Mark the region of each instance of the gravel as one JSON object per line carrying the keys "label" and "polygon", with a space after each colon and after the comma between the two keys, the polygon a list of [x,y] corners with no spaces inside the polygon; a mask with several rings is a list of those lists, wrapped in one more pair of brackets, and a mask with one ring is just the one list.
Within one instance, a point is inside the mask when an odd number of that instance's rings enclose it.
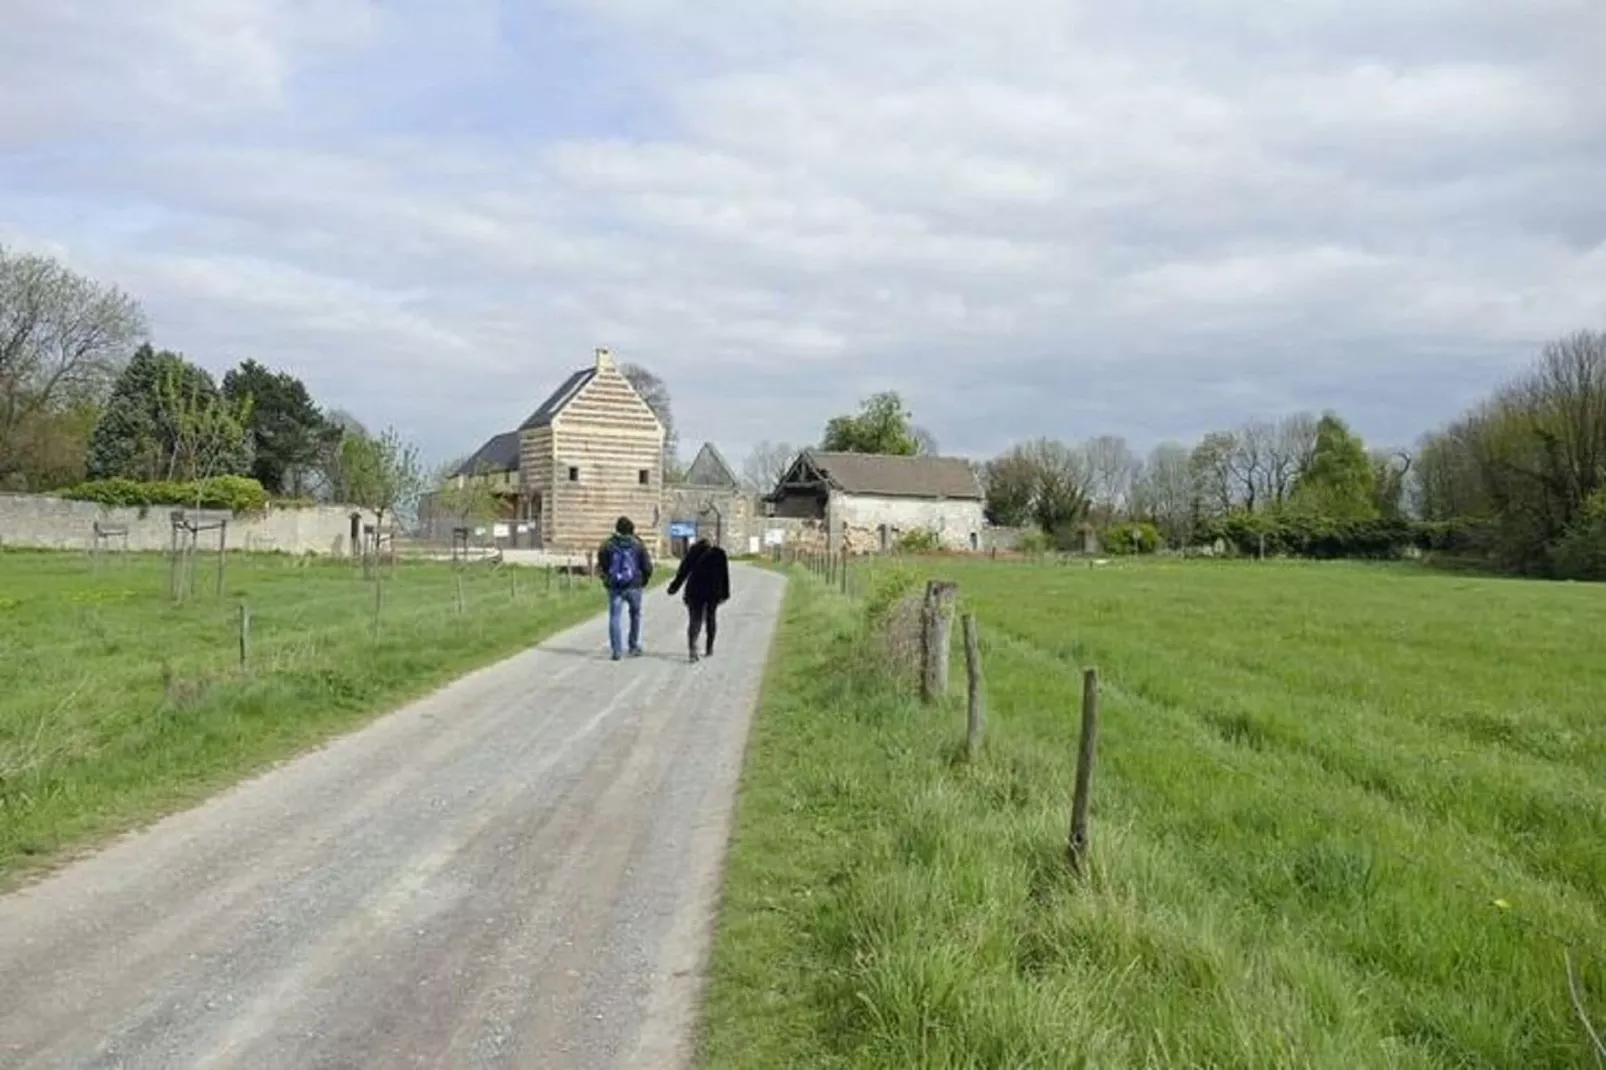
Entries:
{"label": "gravel", "polygon": [[687,664],[682,606],[659,589],[646,595],[646,657],[610,662],[602,617],[580,626],[130,837],[0,901],[0,1065],[7,1067],[654,1067],[689,1066],[697,998],[745,740],[784,586],[782,577],[736,566],[714,658]]}

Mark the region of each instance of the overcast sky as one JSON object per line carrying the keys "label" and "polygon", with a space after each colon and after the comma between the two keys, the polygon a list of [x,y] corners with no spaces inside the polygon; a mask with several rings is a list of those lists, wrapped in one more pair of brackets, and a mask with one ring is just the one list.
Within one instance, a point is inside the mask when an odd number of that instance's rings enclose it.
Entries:
{"label": "overcast sky", "polygon": [[248,356],[302,375],[321,402],[411,435],[432,459],[463,452],[518,421],[601,344],[668,381],[686,444],[713,438],[736,464],[756,439],[814,440],[826,419],[875,389],[898,388],[947,452],[987,455],[1022,437],[1124,434],[1137,447],[1303,408],[1336,408],[1377,444],[1410,442],[1525,365],[1546,338],[1606,323],[1606,4],[1599,0],[405,0],[6,0],[0,35],[0,243],[48,252],[143,299],[158,342],[218,371]]}

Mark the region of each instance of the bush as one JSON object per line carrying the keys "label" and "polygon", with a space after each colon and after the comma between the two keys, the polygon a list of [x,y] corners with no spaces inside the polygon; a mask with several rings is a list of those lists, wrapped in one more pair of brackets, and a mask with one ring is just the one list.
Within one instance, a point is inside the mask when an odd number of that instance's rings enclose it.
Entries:
{"label": "bush", "polygon": [[182,506],[242,512],[262,511],[267,505],[267,494],[257,480],[238,476],[220,476],[204,480],[184,482],[170,481],[144,482],[118,477],[80,483],[61,492],[63,498],[92,502],[108,507]]}
{"label": "bush", "polygon": [[1420,526],[1402,518],[1378,517],[1359,519],[1339,519],[1298,512],[1252,513],[1237,511],[1203,522],[1195,538],[1202,545],[1222,539],[1233,553],[1256,557],[1264,546],[1264,554],[1323,559],[1354,558],[1375,559],[1401,558],[1408,547],[1421,544]]}
{"label": "bush", "polygon": [[1160,547],[1162,540],[1159,530],[1154,524],[1146,522],[1113,524],[1101,536],[1101,542],[1105,551],[1113,555],[1148,554],[1156,552]]}
{"label": "bush", "polygon": [[1017,543],[1017,548],[1020,553],[1031,555],[1041,555],[1047,553],[1050,547],[1050,540],[1046,533],[1037,528],[1032,528],[1022,533]]}
{"label": "bush", "polygon": [[921,588],[923,584],[922,574],[916,569],[900,565],[877,569],[872,574],[872,585],[865,598],[866,617],[873,622],[883,619],[894,606],[905,596]]}
{"label": "bush", "polygon": [[927,553],[935,551],[940,548],[940,541],[937,533],[931,529],[922,528],[900,533],[893,548],[899,553]]}
{"label": "bush", "polygon": [[1585,580],[1606,580],[1606,488],[1602,488],[1586,499],[1577,517],[1554,547],[1551,554],[1553,572],[1559,578]]}

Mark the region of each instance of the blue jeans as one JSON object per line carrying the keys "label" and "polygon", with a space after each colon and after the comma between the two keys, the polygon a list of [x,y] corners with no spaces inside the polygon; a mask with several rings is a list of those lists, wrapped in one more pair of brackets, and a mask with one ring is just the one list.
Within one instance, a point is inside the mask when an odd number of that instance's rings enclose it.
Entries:
{"label": "blue jeans", "polygon": [[642,600],[642,590],[639,586],[620,590],[609,590],[608,616],[610,647],[613,657],[620,656],[624,648],[622,632],[622,612],[627,605],[629,612],[629,650],[633,653],[641,649],[640,640]]}

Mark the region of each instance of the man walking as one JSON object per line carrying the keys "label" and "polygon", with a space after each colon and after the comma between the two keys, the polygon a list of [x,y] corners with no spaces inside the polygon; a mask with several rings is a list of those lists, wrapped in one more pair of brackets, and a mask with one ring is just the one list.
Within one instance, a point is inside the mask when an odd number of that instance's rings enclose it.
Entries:
{"label": "man walking", "polygon": [[614,534],[600,546],[597,555],[597,571],[608,592],[608,624],[612,660],[618,661],[625,646],[623,639],[621,613],[628,606],[629,618],[628,650],[632,657],[642,655],[641,635],[642,591],[653,573],[653,563],[646,547],[635,535],[633,521],[621,515],[616,522]]}
{"label": "man walking", "polygon": [[722,547],[711,545],[707,537],[701,537],[689,548],[668,588],[669,595],[673,596],[684,587],[684,599],[688,612],[688,649],[690,662],[697,662],[699,632],[705,635],[704,656],[712,656],[717,626],[717,608],[730,597],[728,557]]}

